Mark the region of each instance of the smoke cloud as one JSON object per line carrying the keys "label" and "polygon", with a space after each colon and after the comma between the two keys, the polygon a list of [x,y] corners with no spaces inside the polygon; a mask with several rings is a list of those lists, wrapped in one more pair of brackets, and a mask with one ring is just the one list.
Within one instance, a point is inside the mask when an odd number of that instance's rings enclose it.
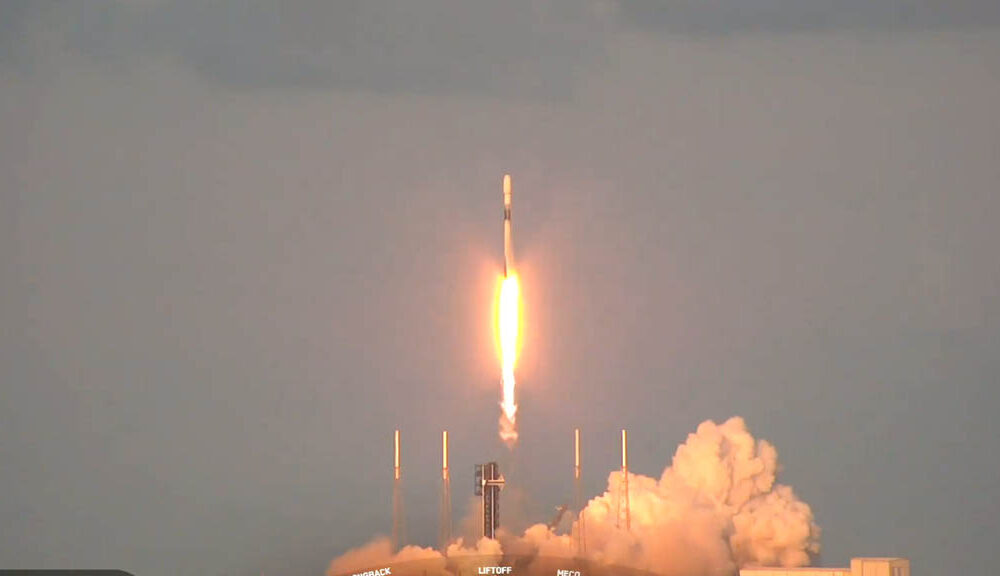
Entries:
{"label": "smoke cloud", "polygon": [[[602,563],[624,565],[669,575],[698,574],[709,576],[730,574],[740,567],[752,565],[789,567],[807,565],[819,549],[820,531],[807,504],[798,499],[790,487],[776,483],[778,464],[777,451],[768,441],[754,439],[742,418],[734,417],[721,424],[704,421],[675,452],[672,464],[665,469],[659,479],[629,473],[631,531],[618,527],[618,506],[622,480],[620,470],[609,474],[607,492],[591,500],[585,508],[587,558]],[[530,527],[520,539],[544,555],[572,555],[576,553],[572,539],[552,534],[543,524]]]}
{"label": "smoke cloud", "polygon": [[444,557],[434,549],[415,546],[408,546],[401,548],[398,552],[393,553],[392,544],[389,538],[382,536],[378,536],[363,546],[352,549],[332,561],[327,574],[343,574],[360,571],[377,564],[403,562],[415,560],[428,560],[441,559],[439,570],[444,571]]}
{"label": "smoke cloud", "polygon": [[584,509],[586,553],[580,554],[575,536],[579,521],[574,521],[570,535],[557,533],[544,524],[534,524],[519,535],[500,530],[499,541],[482,540],[472,548],[464,547],[461,538],[448,547],[445,556],[433,550],[408,546],[393,556],[385,538],[346,553],[331,564],[329,575],[346,573],[345,566],[367,567],[373,564],[428,557],[440,558],[442,569],[455,567],[451,559],[471,554],[504,555],[533,558],[582,556],[592,564],[626,566],[669,576],[727,576],[746,566],[774,566],[793,567],[807,565],[820,550],[820,530],[807,503],[798,499],[791,487],[777,483],[778,457],[776,449],[767,441],[753,438],[742,418],[733,417],[721,424],[706,420],[677,448],[671,464],[656,478],[630,473],[628,480],[631,516],[630,530],[618,525],[618,506],[622,479],[620,470],[609,473],[606,492],[590,500]]}
{"label": "smoke cloud", "polygon": [[377,536],[365,545],[350,550],[332,561],[327,571],[328,576],[357,573],[377,567],[419,561],[419,572],[433,575],[450,575],[468,572],[473,565],[481,563],[484,558],[493,558],[498,562],[503,554],[500,542],[482,537],[474,546],[466,546],[462,538],[458,538],[448,546],[445,555],[434,549],[415,546],[406,546],[394,553],[390,539],[384,536]]}

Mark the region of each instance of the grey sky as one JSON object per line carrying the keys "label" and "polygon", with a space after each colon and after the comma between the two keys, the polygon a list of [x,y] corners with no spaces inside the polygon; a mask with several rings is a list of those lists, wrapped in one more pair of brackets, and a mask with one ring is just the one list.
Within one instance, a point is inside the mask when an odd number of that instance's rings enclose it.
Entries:
{"label": "grey sky", "polygon": [[438,431],[452,429],[456,517],[464,509],[462,471],[505,452],[496,438],[498,382],[489,315],[501,259],[500,176],[514,174],[515,245],[524,280],[527,340],[520,370],[522,434],[515,470],[527,490],[524,515],[543,521],[568,492],[570,430],[579,424],[586,434],[587,494],[598,494],[615,462],[617,428],[630,427],[636,471],[657,476],[698,421],[738,415],[780,451],[784,480],[812,507],[823,530],[823,564],[842,565],[853,555],[908,555],[919,574],[989,573],[1000,536],[1000,433],[994,416],[1000,405],[1000,231],[1000,13],[995,2],[715,1],[674,3],[661,12],[651,3],[337,3],[298,4],[117,2],[0,4],[0,560],[9,567],[116,566],[139,575],[320,573],[331,557],[390,527],[390,431],[403,428],[409,532],[424,545],[436,541]]}

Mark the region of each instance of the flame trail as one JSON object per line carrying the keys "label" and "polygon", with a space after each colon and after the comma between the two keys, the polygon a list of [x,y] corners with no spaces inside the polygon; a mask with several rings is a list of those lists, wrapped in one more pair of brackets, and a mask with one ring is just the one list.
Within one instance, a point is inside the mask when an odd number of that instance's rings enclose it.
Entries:
{"label": "flame trail", "polygon": [[516,443],[518,436],[516,424],[515,379],[514,374],[519,336],[520,290],[517,275],[512,273],[503,279],[500,292],[498,315],[499,339],[502,367],[501,381],[502,385],[501,417],[499,423],[499,435],[510,449]]}

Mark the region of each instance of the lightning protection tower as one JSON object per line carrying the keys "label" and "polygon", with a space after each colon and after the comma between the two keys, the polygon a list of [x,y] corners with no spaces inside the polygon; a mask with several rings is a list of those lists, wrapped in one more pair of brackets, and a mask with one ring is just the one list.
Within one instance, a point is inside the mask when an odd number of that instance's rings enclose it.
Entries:
{"label": "lightning protection tower", "polygon": [[499,494],[504,485],[504,480],[496,462],[490,462],[486,464],[476,465],[475,480],[475,494],[481,498],[482,522],[482,536],[491,539],[496,539],[496,531],[499,526]]}

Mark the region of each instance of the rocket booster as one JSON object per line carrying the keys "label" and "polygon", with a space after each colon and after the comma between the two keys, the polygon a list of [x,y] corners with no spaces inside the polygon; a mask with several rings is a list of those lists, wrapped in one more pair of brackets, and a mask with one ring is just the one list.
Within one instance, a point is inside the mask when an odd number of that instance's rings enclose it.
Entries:
{"label": "rocket booster", "polygon": [[513,271],[513,257],[511,231],[511,208],[512,200],[511,179],[509,174],[505,174],[503,180],[504,214],[504,252],[505,262],[504,273],[505,277],[509,276]]}

